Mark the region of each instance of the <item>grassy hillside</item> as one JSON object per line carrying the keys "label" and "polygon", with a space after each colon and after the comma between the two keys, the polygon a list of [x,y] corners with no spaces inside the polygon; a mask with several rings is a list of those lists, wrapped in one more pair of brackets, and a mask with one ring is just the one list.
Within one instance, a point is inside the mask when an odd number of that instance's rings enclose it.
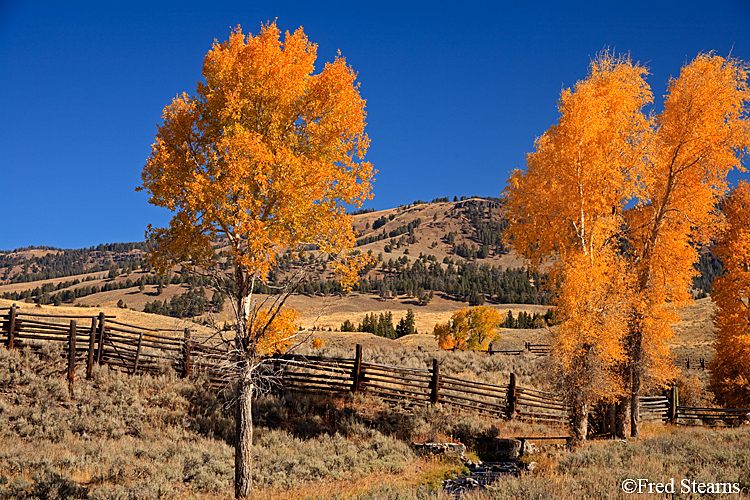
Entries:
{"label": "grassy hillside", "polygon": [[[354,225],[360,235],[359,251],[370,252],[378,261],[366,272],[354,293],[342,297],[329,286],[330,274],[322,267],[289,303],[302,311],[303,325],[309,327],[314,321],[318,330],[338,329],[346,319],[358,324],[366,314],[390,311],[396,323],[410,307],[414,310],[418,332],[431,332],[435,323],[447,321],[452,312],[466,306],[471,293],[488,301],[506,314],[508,310],[544,313],[547,307],[534,305],[536,289],[531,286],[525,271],[503,277],[498,271],[520,266],[519,259],[505,251],[499,238],[503,223],[502,212],[495,201],[472,199],[453,202],[420,203],[377,212],[354,215]],[[142,243],[127,243],[72,250],[37,248],[0,252],[0,296],[13,301],[63,306],[87,306],[104,309],[143,311],[146,306],[156,301],[169,307],[172,301],[192,290],[205,289],[206,300],[210,301],[214,295],[209,283],[192,278],[176,267],[165,277],[158,276],[145,264],[146,246]],[[216,324],[234,321],[229,304],[226,300],[222,312],[207,306],[207,311],[191,318],[199,323],[210,318]],[[499,270],[493,275],[494,285],[483,292],[474,290],[478,283],[486,283],[493,265]],[[281,254],[277,274],[282,275],[294,263]],[[499,294],[506,289],[511,292],[504,298]],[[529,303],[515,304],[516,298]],[[383,234],[395,236],[380,239]]]}
{"label": "grassy hillside", "polygon": [[[312,282],[287,302],[301,311],[303,327],[313,327],[318,331],[338,330],[346,320],[358,325],[367,314],[392,314],[394,325],[412,309],[416,328],[423,335],[400,339],[400,345],[431,350],[437,348],[430,335],[435,323],[447,321],[453,312],[469,305],[469,298],[480,297],[504,316],[508,313],[544,314],[549,306],[531,303],[545,299],[534,279],[523,272],[509,272],[522,264],[520,260],[503,246],[499,236],[504,224],[502,207],[496,201],[473,198],[452,202],[440,200],[354,215],[354,225],[359,233],[360,251],[371,252],[376,262],[366,273],[355,291],[347,295],[336,294],[323,265],[319,268]],[[142,243],[127,243],[72,250],[34,248],[0,253],[0,296],[25,293],[27,298],[17,297],[15,301],[27,308],[41,301],[43,310],[74,314],[89,308],[155,328],[181,328],[209,321],[220,326],[234,321],[228,300],[224,302],[223,312],[206,305],[207,312],[180,320],[154,314],[138,314],[150,303],[169,304],[190,291],[197,292],[204,288],[207,302],[212,299],[213,291],[209,285],[175,268],[166,276],[159,277],[145,264],[146,246]],[[713,330],[710,317],[713,307],[709,299],[702,299],[683,313],[683,321],[678,324],[672,348],[678,358],[712,358]],[[501,349],[518,349],[525,341],[545,342],[545,330],[507,330],[502,332]],[[320,335],[330,345],[351,345],[356,335]],[[715,261],[704,258],[701,267],[708,276],[718,272]],[[281,254],[278,275],[283,276],[284,268],[296,264]],[[386,339],[370,340],[383,345],[391,345]],[[55,297],[60,305],[52,310],[50,303]],[[12,301],[0,301],[0,305],[8,306]]]}
{"label": "grassy hillside", "polygon": [[[232,498],[234,421],[230,404],[232,391],[206,391],[199,379],[180,379],[167,369],[161,376],[130,376],[97,367],[90,382],[79,376],[71,394],[64,380],[65,366],[60,349],[50,345],[38,355],[0,347],[0,498],[37,499],[167,499],[178,498],[225,499]],[[466,443],[471,459],[492,459],[491,437],[550,436],[565,434],[564,429],[522,422],[494,420],[463,412],[454,413],[438,406],[409,410],[364,396],[333,398],[296,394],[280,394],[260,397],[254,404],[254,480],[258,499],[452,499],[438,489],[440,480],[464,469],[462,463],[416,456],[409,442],[450,441]],[[576,451],[549,447],[523,460],[536,466],[517,478],[507,478],[470,498],[479,499],[595,498],[631,498],[620,489],[626,479],[645,478],[658,483],[675,478],[678,498],[696,498],[700,495],[679,493],[683,482],[736,484],[743,492],[731,498],[747,498],[750,487],[750,426],[737,429],[689,429],[645,424],[641,440],[617,441],[591,441]],[[442,365],[452,372],[481,377],[512,370],[519,373],[540,374],[537,357],[478,358],[473,353],[443,353]],[[406,350],[370,349],[371,358],[389,362],[422,362]],[[529,375],[523,384],[535,383]]]}

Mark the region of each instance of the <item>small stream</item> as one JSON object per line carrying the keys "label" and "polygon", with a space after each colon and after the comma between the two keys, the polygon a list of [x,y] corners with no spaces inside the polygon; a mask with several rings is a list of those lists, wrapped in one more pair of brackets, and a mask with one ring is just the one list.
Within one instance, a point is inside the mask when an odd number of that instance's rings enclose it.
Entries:
{"label": "small stream", "polygon": [[514,460],[509,461],[491,462],[484,462],[474,463],[468,460],[467,467],[469,470],[469,475],[461,475],[452,479],[443,480],[443,489],[447,492],[458,498],[463,493],[471,490],[484,487],[500,479],[504,476],[519,476],[523,470],[523,464]]}

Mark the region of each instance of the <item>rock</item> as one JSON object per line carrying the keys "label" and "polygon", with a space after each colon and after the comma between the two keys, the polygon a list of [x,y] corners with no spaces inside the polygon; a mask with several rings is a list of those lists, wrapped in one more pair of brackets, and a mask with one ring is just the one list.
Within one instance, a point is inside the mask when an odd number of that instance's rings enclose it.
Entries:
{"label": "rock", "polygon": [[419,453],[433,455],[455,456],[465,461],[466,446],[460,443],[428,443],[420,444],[412,443],[412,446],[418,454]]}
{"label": "rock", "polygon": [[508,439],[494,438],[493,441],[495,454],[499,460],[517,460],[521,453],[521,441],[516,439]]}
{"label": "rock", "polygon": [[523,440],[523,443],[520,455],[526,457],[538,452],[539,451],[533,443],[527,440]]}

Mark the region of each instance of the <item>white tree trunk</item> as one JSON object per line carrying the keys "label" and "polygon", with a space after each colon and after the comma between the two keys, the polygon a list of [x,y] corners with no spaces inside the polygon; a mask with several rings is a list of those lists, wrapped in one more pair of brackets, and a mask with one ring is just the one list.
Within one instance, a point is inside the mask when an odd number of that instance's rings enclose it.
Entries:
{"label": "white tree trunk", "polygon": [[253,436],[252,413],[252,394],[254,387],[252,383],[250,369],[246,360],[241,360],[240,377],[238,383],[235,448],[235,498],[247,498],[252,488],[252,442]]}
{"label": "white tree trunk", "polygon": [[582,395],[576,395],[571,406],[571,419],[570,424],[572,433],[571,446],[576,447],[584,444],[587,438],[588,424],[589,408]]}

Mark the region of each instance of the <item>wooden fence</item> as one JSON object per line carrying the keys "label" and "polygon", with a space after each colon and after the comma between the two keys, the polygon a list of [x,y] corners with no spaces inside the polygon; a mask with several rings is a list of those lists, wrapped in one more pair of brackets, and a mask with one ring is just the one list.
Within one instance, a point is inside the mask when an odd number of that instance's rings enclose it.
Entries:
{"label": "wooden fence", "polygon": [[[364,362],[361,345],[357,345],[354,358],[329,358],[317,356],[285,355],[269,359],[265,368],[273,371],[285,389],[309,392],[336,393],[367,393],[385,400],[406,405],[440,404],[509,419],[516,418],[558,423],[568,423],[568,409],[562,397],[555,394],[517,385],[515,374],[511,373],[507,384],[498,385],[456,377],[441,372],[438,361],[433,359],[431,368],[416,368]],[[223,387],[230,381],[232,359],[228,346],[207,336],[200,336],[189,330],[157,330],[124,323],[102,313],[95,315],[50,315],[21,311],[15,305],[0,310],[0,341],[10,349],[26,346],[39,346],[39,341],[64,342],[68,366],[68,381],[73,384],[76,364],[86,363],[86,378],[92,377],[93,363],[100,363],[128,373],[161,373],[167,365],[183,376],[189,376],[193,370],[200,370],[214,387]],[[675,387],[668,395],[641,398],[641,419],[687,425],[736,425],[747,420],[750,409],[723,409],[680,406],[677,391]],[[526,343],[526,350],[542,354],[549,346]]]}
{"label": "wooden fence", "polygon": [[191,337],[191,330],[150,329],[117,321],[114,316],[107,316],[102,313],[95,315],[52,315],[19,311],[15,305],[9,308],[0,309],[4,314],[0,315],[0,339],[9,349],[27,347],[37,348],[44,341],[64,343],[69,366],[68,377],[73,382],[74,368],[78,362],[86,362],[86,377],[91,378],[94,363],[105,364],[130,374],[141,373],[160,373],[165,366],[170,366],[183,376],[190,375],[192,350],[201,355],[212,349],[204,344],[206,339]]}
{"label": "wooden fence", "polygon": [[567,407],[556,395],[530,388],[517,386],[515,374],[510,375],[509,384],[497,385],[452,376],[441,373],[438,361],[433,359],[431,368],[415,368],[366,362],[362,358],[362,345],[357,345],[354,359],[294,355],[282,356],[274,360],[276,367],[274,371],[279,374],[285,389],[308,392],[337,393],[353,392],[369,394],[391,402],[412,405],[440,404],[505,418],[521,418],[563,423],[567,422]]}
{"label": "wooden fence", "polygon": [[[529,341],[524,341],[524,348],[515,350],[504,350],[494,349],[492,345],[486,352],[490,355],[498,354],[507,355],[533,354],[542,356],[549,355],[551,351],[551,344],[536,344]],[[679,358],[674,360],[674,365],[679,368],[701,370],[706,371],[707,361],[703,358],[693,359],[689,358]]]}

